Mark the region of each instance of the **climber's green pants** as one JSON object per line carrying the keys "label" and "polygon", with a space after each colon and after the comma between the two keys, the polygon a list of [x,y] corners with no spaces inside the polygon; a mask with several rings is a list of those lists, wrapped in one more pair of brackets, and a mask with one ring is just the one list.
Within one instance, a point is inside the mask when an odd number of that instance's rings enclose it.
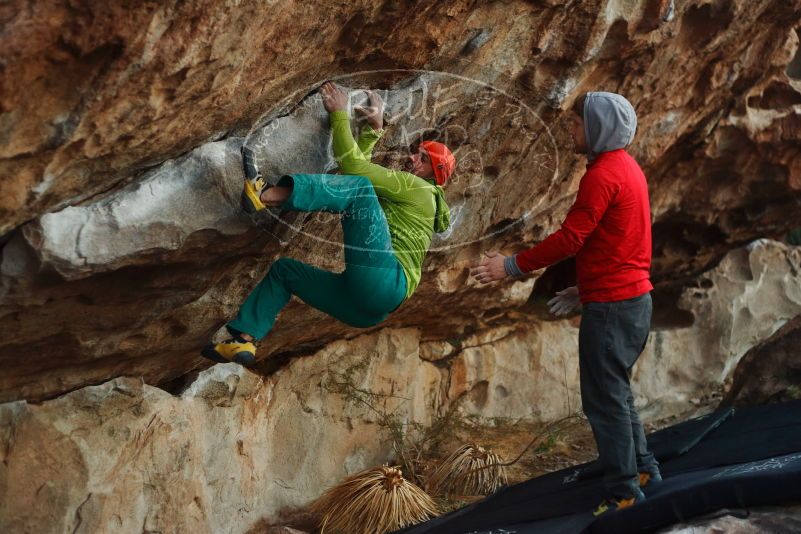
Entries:
{"label": "climber's green pants", "polygon": [[266,276],[246,299],[235,319],[228,324],[231,329],[249,334],[257,339],[263,338],[272,328],[279,312],[294,294],[306,303],[351,326],[370,327],[383,321],[404,300],[406,293],[406,276],[393,251],[387,220],[370,181],[366,177],[343,175],[298,174],[284,177],[276,185],[293,187],[291,195],[281,207],[286,210],[342,213],[346,269],[340,273],[325,271],[292,259],[281,258],[274,262]]}

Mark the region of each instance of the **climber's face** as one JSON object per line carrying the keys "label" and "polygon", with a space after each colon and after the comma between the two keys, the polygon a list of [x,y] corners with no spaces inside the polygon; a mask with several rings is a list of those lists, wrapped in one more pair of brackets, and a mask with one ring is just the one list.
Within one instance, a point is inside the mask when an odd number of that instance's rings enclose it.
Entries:
{"label": "climber's face", "polygon": [[412,173],[420,177],[425,179],[434,177],[434,173],[430,158],[426,150],[419,147],[417,152],[410,155],[410,168]]}
{"label": "climber's face", "polygon": [[578,154],[586,154],[588,150],[584,127],[584,122],[582,117],[575,113],[570,113],[570,131],[574,147],[574,152]]}

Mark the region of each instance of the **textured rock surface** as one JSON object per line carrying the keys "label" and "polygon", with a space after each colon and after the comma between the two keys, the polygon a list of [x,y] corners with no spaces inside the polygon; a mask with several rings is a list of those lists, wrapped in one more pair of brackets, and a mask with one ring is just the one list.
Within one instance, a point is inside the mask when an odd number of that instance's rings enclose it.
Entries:
{"label": "textured rock surface", "polygon": [[722,512],[721,516],[710,518],[705,518],[659,531],[664,534],[762,534],[767,532],[782,533],[789,533],[801,531],[801,510],[798,506],[792,507],[776,507],[756,508],[752,510],[734,510],[729,513]]}
{"label": "textured rock surface", "polygon": [[[770,241],[757,241],[747,247],[730,252],[716,268],[701,276],[693,287],[686,289],[679,302],[680,309],[694,318],[692,326],[658,329],[652,332],[645,350],[634,370],[633,385],[642,414],[645,419],[667,417],[718,391],[731,380],[734,369],[749,349],[763,339],[769,339],[775,332],[783,347],[792,347],[794,335],[780,336],[798,320],[790,321],[801,314],[801,249]],[[538,322],[535,315],[515,327],[502,327],[465,339],[461,353],[451,357],[448,392],[450,400],[467,393],[465,408],[484,417],[527,418],[546,421],[565,416],[580,406],[578,387],[578,319]],[[741,379],[752,383],[762,377],[785,377],[774,389],[783,392],[798,365],[788,362],[798,358],[787,349],[774,351],[772,346],[749,355],[750,363],[742,362],[744,367],[760,365],[759,370],[772,370],[773,374],[743,372]],[[774,361],[768,364],[757,355],[773,354]]]}
{"label": "textured rock surface", "polygon": [[[434,246],[420,291],[385,326],[422,328],[426,341],[469,336],[491,321],[514,324],[514,307],[525,300],[532,281],[498,290],[467,283],[467,268],[486,248],[516,249],[556,228],[570,202],[584,163],[571,154],[563,111],[581,91],[600,88],[624,92],[637,106],[641,127],[632,151],[644,167],[652,185],[658,305],[669,314],[681,290],[733,246],[790,228],[798,208],[799,60],[795,2],[678,2],[671,17],[664,2],[610,1],[489,4],[465,1],[417,7],[359,2],[294,7],[282,1],[229,4],[209,0],[185,5],[102,6],[80,2],[14,2],[0,9],[2,65],[0,108],[0,219],[5,232],[0,279],[0,330],[13,333],[0,339],[0,400],[40,399],[123,374],[142,375],[148,383],[166,383],[200,364],[195,351],[232,312],[278,254],[291,255],[328,268],[340,267],[339,231],[333,221],[288,215],[263,221],[261,231],[236,212],[239,146],[243,139],[256,143],[270,173],[331,168],[321,110],[309,93],[322,78],[359,72],[340,81],[349,86],[388,88],[393,125],[379,149],[381,161],[391,163],[404,155],[407,142],[438,135],[459,151],[460,172],[447,197],[460,212],[453,232]],[[360,333],[293,303],[261,351],[267,373],[292,354]],[[492,85],[492,91],[457,78],[434,99],[438,76],[413,69],[441,70]],[[505,105],[519,97],[529,108],[513,111]],[[521,123],[531,110],[544,122]]]}
{"label": "textured rock surface", "polygon": [[716,268],[701,276],[694,285],[685,290],[678,305],[693,316],[693,325],[685,328],[663,329],[652,332],[649,345],[636,373],[637,390],[643,402],[650,405],[645,414],[667,413],[688,402],[703,398],[730,381],[734,370],[740,360],[753,345],[779,331],[786,322],[801,314],[801,279],[797,276],[801,265],[801,249],[770,241],[760,240],[728,253]]}
{"label": "textured rock surface", "polygon": [[35,241],[43,263],[51,266],[66,279],[74,279],[105,271],[112,271],[128,265],[144,264],[158,261],[158,255],[179,250],[186,245],[187,237],[205,232],[225,236],[243,234],[251,228],[249,220],[239,207],[239,197],[243,175],[238,154],[239,144],[233,139],[203,145],[180,160],[168,162],[112,195],[90,204],[65,208],[57,212],[44,214],[37,223],[26,228],[30,241]]}
{"label": "textured rock surface", "polygon": [[[534,313],[521,317],[520,325],[491,328],[465,338],[439,342],[423,341],[419,329],[389,329],[331,344],[321,351],[295,359],[267,378],[246,371],[234,364],[218,365],[204,371],[186,387],[174,384],[175,395],[132,378],[119,378],[99,386],[86,387],[38,405],[22,401],[0,404],[0,488],[15,488],[0,493],[0,530],[36,532],[81,529],[86,532],[190,529],[202,532],[260,532],[281,519],[283,513],[306,504],[343,476],[393,458],[389,426],[382,422],[383,415],[394,414],[398,422],[428,424],[455,404],[464,415],[492,422],[495,418],[550,421],[579,410],[576,319],[538,322]],[[750,343],[739,335],[746,331],[769,336],[791,316],[801,314],[801,281],[792,273],[801,259],[801,250],[772,242],[758,242],[747,249],[733,251],[681,299],[689,312],[706,318],[693,326],[654,332],[633,376],[644,419],[667,416],[720,388]]]}
{"label": "textured rock surface", "polygon": [[772,336],[750,349],[740,361],[734,373],[732,384],[725,401],[730,404],[747,405],[781,401],[801,398],[801,361],[798,348],[801,341],[801,315],[786,324]]}
{"label": "textured rock surface", "polygon": [[374,412],[334,391],[347,369],[354,369],[347,380],[352,386],[383,394],[381,409],[394,413],[400,421],[430,424],[434,406],[439,403],[441,372],[418,357],[415,332],[391,331],[334,344],[312,358],[301,358],[266,380],[233,364],[217,365],[204,372],[178,397],[129,377],[78,390],[38,406],[19,401],[1,406],[0,463],[0,528],[4,532],[135,532],[145,531],[242,532],[266,518],[274,519],[280,510],[305,503],[347,474],[388,460],[387,435],[377,428]]}

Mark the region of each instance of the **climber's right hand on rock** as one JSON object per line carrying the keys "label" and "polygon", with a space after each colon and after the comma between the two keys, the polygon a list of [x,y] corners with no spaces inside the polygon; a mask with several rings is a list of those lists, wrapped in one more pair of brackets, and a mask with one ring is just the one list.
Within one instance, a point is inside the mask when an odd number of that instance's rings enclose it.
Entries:
{"label": "climber's right hand on rock", "polygon": [[325,82],[320,88],[320,93],[324,107],[328,113],[336,111],[347,110],[348,99],[347,95],[337,86],[332,82]]}
{"label": "climber's right hand on rock", "polygon": [[563,316],[568,314],[577,308],[580,302],[578,290],[576,286],[572,286],[556,293],[555,297],[548,301],[549,311],[556,316]]}
{"label": "climber's right hand on rock", "polygon": [[384,103],[380,95],[375,90],[368,90],[367,92],[369,99],[369,106],[355,106],[354,109],[366,118],[372,129],[377,131],[383,129],[383,121]]}

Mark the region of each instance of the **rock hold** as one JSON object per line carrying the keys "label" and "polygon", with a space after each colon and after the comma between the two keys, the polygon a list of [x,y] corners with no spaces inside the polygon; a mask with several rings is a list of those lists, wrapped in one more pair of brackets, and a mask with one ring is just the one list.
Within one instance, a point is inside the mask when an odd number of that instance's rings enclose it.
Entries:
{"label": "rock hold", "polygon": [[241,138],[204,145],[178,160],[166,162],[134,183],[93,203],[66,208],[57,212],[44,214],[35,226],[26,228],[27,236],[34,234],[38,251],[44,264],[50,264],[67,279],[86,277],[94,273],[117,269],[126,265],[148,263],[152,254],[157,258],[165,252],[181,249],[190,235],[204,231],[228,235],[245,233],[251,226],[239,207],[239,197],[243,176],[239,151]]}

